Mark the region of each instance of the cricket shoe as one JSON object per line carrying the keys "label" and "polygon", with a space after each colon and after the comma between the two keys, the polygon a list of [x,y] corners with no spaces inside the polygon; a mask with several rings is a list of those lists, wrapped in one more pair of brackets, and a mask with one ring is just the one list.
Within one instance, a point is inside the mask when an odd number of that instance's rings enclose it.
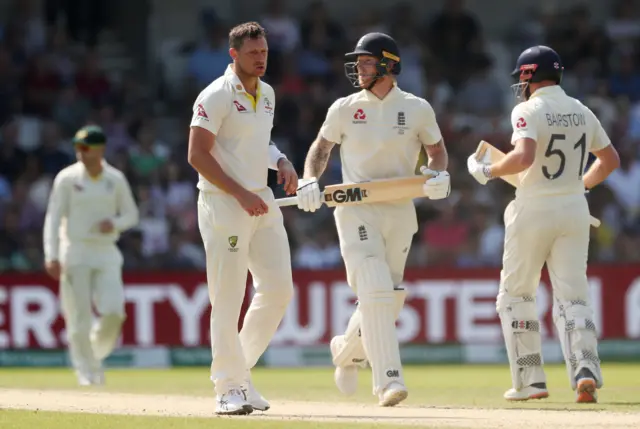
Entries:
{"label": "cricket shoe", "polygon": [[[337,387],[341,393],[347,396],[353,395],[357,392],[358,384],[358,365],[350,365],[345,367],[336,367],[334,374],[334,380]],[[332,338],[330,345],[330,350],[333,358],[335,357],[342,346],[343,346],[344,338],[341,334]]]}
{"label": "cricket shoe", "polygon": [[509,389],[504,395],[504,399],[511,401],[525,401],[533,399],[543,399],[548,397],[549,395],[546,385],[546,383],[535,383],[531,385],[518,390],[513,388]]}
{"label": "cricket shoe", "polygon": [[253,412],[253,407],[248,403],[244,394],[240,389],[231,389],[226,393],[217,397],[216,408],[215,413],[219,415],[247,415]]}
{"label": "cricket shoe", "polygon": [[76,370],[75,372],[78,383],[81,386],[89,386],[93,384],[93,378],[92,374],[86,371],[82,371]]}
{"label": "cricket shoe", "polygon": [[104,370],[101,368],[92,373],[91,377],[91,381],[93,385],[96,385],[101,386],[105,384],[105,375]]}
{"label": "cricket shoe", "polygon": [[408,391],[405,386],[398,382],[391,382],[379,395],[379,406],[389,407],[397,405],[408,397]]}
{"label": "cricket shoe", "polygon": [[242,391],[245,396],[246,400],[251,406],[254,410],[263,411],[267,411],[270,407],[269,402],[256,390],[251,381],[249,381],[243,386]]}
{"label": "cricket shoe", "polygon": [[576,403],[597,403],[598,401],[597,386],[595,378],[590,370],[584,368],[581,369],[576,377],[576,382],[577,386],[576,390],[577,396]]}

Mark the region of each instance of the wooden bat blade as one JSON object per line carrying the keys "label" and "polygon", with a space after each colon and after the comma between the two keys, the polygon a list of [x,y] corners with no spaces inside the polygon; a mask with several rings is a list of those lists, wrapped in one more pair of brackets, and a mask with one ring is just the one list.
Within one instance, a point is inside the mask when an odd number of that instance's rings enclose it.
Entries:
{"label": "wooden bat blade", "polygon": [[[353,205],[366,204],[391,201],[408,200],[424,197],[423,184],[434,175],[425,174],[415,176],[398,178],[384,179],[379,179],[358,183],[346,183],[326,186],[322,194],[323,202],[330,207],[348,205]],[[297,197],[288,197],[275,200],[279,207],[283,207],[297,205]]]}
{"label": "wooden bat blade", "polygon": [[[491,164],[495,163],[499,161],[507,155],[489,143],[485,141],[481,141],[478,146],[476,153],[476,159],[480,160],[482,158],[486,157],[485,159]],[[503,180],[516,188],[518,188],[520,184],[519,180],[518,175],[509,175],[500,177]]]}
{"label": "wooden bat blade", "polygon": [[378,179],[365,182],[350,184],[341,184],[326,186],[324,192],[324,200],[328,207],[351,205],[366,204],[380,202],[407,200],[424,197],[423,184],[432,176],[428,175],[422,175],[409,177],[389,179]]}
{"label": "wooden bat blade", "polygon": [[[497,162],[507,155],[486,141],[481,141],[476,150],[476,159],[480,159],[486,156],[487,161],[493,164],[493,163]],[[514,187],[518,188],[520,184],[518,175],[501,176],[500,178]],[[601,221],[591,215],[591,225],[597,228],[601,225]]]}

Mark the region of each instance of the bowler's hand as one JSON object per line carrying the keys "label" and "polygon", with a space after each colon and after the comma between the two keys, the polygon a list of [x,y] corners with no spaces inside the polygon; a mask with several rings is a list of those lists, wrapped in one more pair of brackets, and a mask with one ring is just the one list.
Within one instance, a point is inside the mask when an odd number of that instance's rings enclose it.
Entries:
{"label": "bowler's hand", "polygon": [[284,190],[287,195],[291,195],[295,194],[298,186],[298,176],[293,165],[290,161],[285,158],[283,158],[278,161],[277,184],[284,184]]}
{"label": "bowler's hand", "polygon": [[61,272],[61,266],[59,262],[60,261],[55,260],[53,261],[49,261],[45,263],[45,268],[48,275],[55,280],[59,280]]}
{"label": "bowler's hand", "polygon": [[113,232],[114,228],[113,222],[111,220],[107,219],[102,221],[99,224],[99,231],[104,234],[107,234]]}
{"label": "bowler's hand", "polygon": [[451,190],[450,183],[450,174],[446,171],[440,171],[440,172],[428,169],[426,166],[422,166],[420,170],[422,174],[432,176],[431,178],[427,179],[423,187],[423,191],[425,196],[432,200],[443,199],[449,196]]}
{"label": "bowler's hand", "polygon": [[260,216],[266,214],[269,210],[268,206],[261,197],[254,193],[246,190],[239,195],[235,198],[245,211],[251,216]]}

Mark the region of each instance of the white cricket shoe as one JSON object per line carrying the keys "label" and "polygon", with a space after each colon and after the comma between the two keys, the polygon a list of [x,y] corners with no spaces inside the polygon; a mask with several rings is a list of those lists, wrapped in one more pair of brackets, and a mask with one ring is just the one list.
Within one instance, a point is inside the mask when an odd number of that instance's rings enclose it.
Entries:
{"label": "white cricket shoe", "polygon": [[408,391],[406,387],[402,384],[398,382],[391,382],[379,395],[379,405],[381,406],[388,407],[397,405],[408,397]]}
{"label": "white cricket shoe", "polygon": [[101,368],[92,373],[91,381],[93,385],[97,385],[101,386],[105,384],[105,377],[104,370]]}
{"label": "white cricket shoe", "polygon": [[85,371],[81,371],[77,370],[75,372],[78,383],[81,386],[89,386],[93,384],[92,382],[93,378],[91,374]]}
{"label": "white cricket shoe", "polygon": [[[353,395],[357,392],[358,384],[358,365],[350,365],[345,367],[336,367],[334,374],[334,380],[340,392],[345,395],[349,396]],[[330,349],[333,358],[338,352],[344,340],[342,335],[331,338]]]}
{"label": "white cricket shoe", "polygon": [[245,396],[247,401],[251,406],[255,410],[263,411],[267,411],[270,407],[269,402],[257,391],[253,385],[253,384],[250,380],[243,386],[242,391]]}
{"label": "white cricket shoe", "polygon": [[246,415],[253,412],[253,407],[248,403],[244,394],[240,389],[234,389],[229,390],[227,393],[217,397],[215,413],[219,415]]}
{"label": "white cricket shoe", "polygon": [[533,399],[543,399],[548,397],[549,393],[546,387],[546,383],[535,383],[541,385],[540,387],[536,387],[532,385],[523,388],[518,390],[512,388],[505,392],[504,399],[511,401],[525,401]]}

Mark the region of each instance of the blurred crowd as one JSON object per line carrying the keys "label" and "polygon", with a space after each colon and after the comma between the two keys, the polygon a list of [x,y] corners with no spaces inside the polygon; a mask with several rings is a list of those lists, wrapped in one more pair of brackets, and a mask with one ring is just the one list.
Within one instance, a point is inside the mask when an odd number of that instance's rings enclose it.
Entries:
{"label": "blurred crowd", "polygon": [[[622,167],[588,196],[593,215],[603,220],[600,228],[592,229],[591,262],[640,262],[640,13],[633,0],[614,1],[608,18],[593,17],[586,7],[532,10],[526,17],[514,17],[512,30],[495,41],[484,33],[487,25],[468,11],[462,0],[447,0],[437,15],[419,16],[409,4],[399,3],[387,10],[364,9],[357,17],[331,17],[321,2],[314,2],[301,15],[294,15],[282,0],[270,0],[265,10],[254,18],[267,28],[270,52],[266,80],[276,89],[277,103],[273,139],[302,174],[305,156],[333,100],[354,91],[344,75],[343,56],[365,32],[380,31],[389,33],[399,42],[404,70],[397,80],[400,88],[425,98],[433,105],[449,154],[453,193],[448,199],[437,202],[416,200],[421,225],[409,255],[409,266],[447,265],[461,267],[500,266],[503,235],[502,213],[514,190],[498,180],[483,188],[468,175],[464,161],[482,139],[508,150],[511,132],[508,114],[514,103],[509,74],[520,51],[533,44],[548,44],[558,51],[565,62],[564,90],[593,109],[621,154]],[[196,175],[186,163],[186,141],[196,93],[222,74],[229,62],[227,32],[234,23],[221,20],[212,9],[203,13],[204,38],[191,46],[186,73],[189,81],[183,98],[173,105],[179,129],[174,139],[161,134],[152,107],[162,91],[143,86],[144,77],[112,77],[103,70],[95,35],[61,23],[50,9],[44,15],[20,0],[10,15],[3,17],[0,27],[0,271],[40,271],[43,263],[41,231],[52,179],[59,170],[75,161],[70,139],[77,128],[89,122],[101,125],[108,134],[108,161],[126,172],[141,210],[141,225],[121,237],[126,269],[204,269],[205,259],[196,219]],[[342,267],[332,210],[327,208],[310,215],[288,207],[283,209],[295,268],[320,269]],[[339,152],[335,149],[321,184],[341,183]],[[283,196],[272,171],[269,180],[278,196]]]}

